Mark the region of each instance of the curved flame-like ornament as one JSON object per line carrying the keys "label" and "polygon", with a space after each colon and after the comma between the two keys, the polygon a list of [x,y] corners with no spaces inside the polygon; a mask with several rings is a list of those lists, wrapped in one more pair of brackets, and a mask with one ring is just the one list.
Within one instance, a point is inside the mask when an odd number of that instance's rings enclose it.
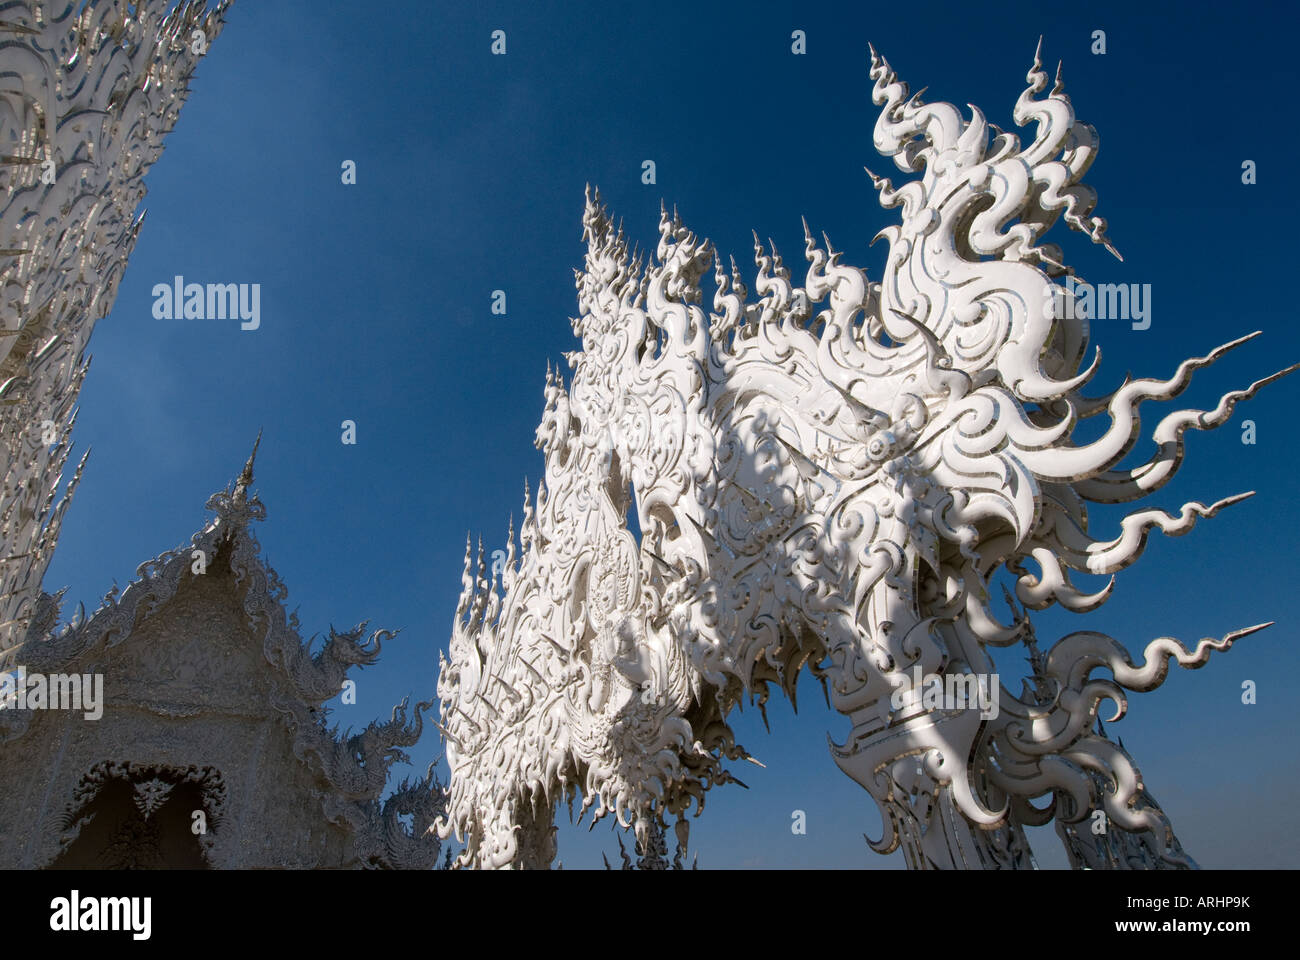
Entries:
{"label": "curved flame-like ornament", "polygon": [[[578,278],[580,351],[570,355],[571,385],[548,369],[538,444],[547,460],[534,511],[526,495],[518,566],[512,540],[503,596],[467,547],[462,594],[437,689],[452,775],[442,834],[466,841],[461,865],[544,867],[555,857],[553,809],[561,796],[635,828],[641,844],[670,817],[701,811],[709,787],[737,779],[724,763],[748,758],[725,719],[744,695],[765,701],[773,682],[792,698],[800,670],[812,670],[852,729],[842,744],[829,744],[834,761],[877,800],[885,826],[874,850],[904,849],[911,867],[1024,867],[1032,863],[1021,827],[1056,818],[1074,863],[1098,866],[1191,867],[1129,756],[1099,729],[1098,704],[1159,686],[1171,660],[1193,668],[1256,627],[1187,648],[1169,637],[1152,641],[1136,661],[1117,641],[1094,632],[1072,633],[1040,657],[1023,611],[1007,626],[990,611],[991,577],[1008,569],[1023,607],[1091,611],[1110,595],[1079,590],[1069,573],[1112,574],[1137,561],[1152,529],[1175,536],[1241,498],[1130,512],[1115,536],[1093,537],[1084,504],[1136,501],[1166,484],[1183,460],[1182,433],[1222,425],[1236,404],[1288,370],[1227,395],[1213,411],[1175,411],[1157,423],[1152,456],[1133,470],[1116,467],[1140,439],[1140,405],[1178,397],[1193,375],[1249,336],[1183,363],[1168,380],[1134,379],[1099,399],[1081,394],[1096,371],[1086,322],[1059,309],[1068,268],[1044,235],[1058,220],[1114,252],[1084,177],[1099,142],[1035,59],[1013,117],[1035,131],[1028,143],[948,104],[923,104],[871,50],[876,149],[916,178],[899,187],[872,174],[883,207],[900,209],[901,222],[881,231],[889,252],[878,284],[806,233],[807,276],[797,288],[774,245],[755,240],[754,302],[735,265],[725,272],[712,247],[664,212],[654,261],[643,265],[590,191],[582,224],[589,251]],[[1020,696],[1000,686],[990,649],[1029,642],[1036,674]],[[996,696],[996,710],[934,702],[924,679]],[[1087,844],[1072,826],[1103,809],[1120,839],[1104,850]],[[1088,444],[1071,440],[1079,420],[1105,414],[1111,424]],[[712,313],[702,309],[699,282],[713,268]],[[624,521],[634,503],[642,535],[639,545]]]}

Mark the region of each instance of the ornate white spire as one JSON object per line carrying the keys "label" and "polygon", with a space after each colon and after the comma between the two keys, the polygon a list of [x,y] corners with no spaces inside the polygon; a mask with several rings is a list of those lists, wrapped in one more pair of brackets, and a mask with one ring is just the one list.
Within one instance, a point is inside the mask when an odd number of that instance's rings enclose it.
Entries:
{"label": "ornate white spire", "polygon": [[225,525],[246,526],[250,521],[263,521],[266,516],[266,509],[255,493],[249,493],[253,480],[254,464],[262,434],[260,429],[252,451],[234,485],[212,494],[206,503],[206,508],[217,513],[220,523]]}

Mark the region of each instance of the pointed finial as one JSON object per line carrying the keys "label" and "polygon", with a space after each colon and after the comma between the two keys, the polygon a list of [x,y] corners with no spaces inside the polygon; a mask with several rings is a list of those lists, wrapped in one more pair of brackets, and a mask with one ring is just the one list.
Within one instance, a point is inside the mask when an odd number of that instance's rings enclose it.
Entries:
{"label": "pointed finial", "polygon": [[206,503],[206,508],[217,512],[222,521],[236,527],[246,525],[249,520],[261,520],[265,518],[265,509],[256,496],[249,493],[249,488],[253,482],[255,461],[263,431],[260,429],[253,448],[235,483],[233,490],[228,486],[224,489],[213,494]]}
{"label": "pointed finial", "polygon": [[246,490],[251,484],[253,480],[253,475],[254,465],[262,434],[262,429],[260,428],[251,453],[245,464],[241,473],[237,481],[237,488],[242,488]]}

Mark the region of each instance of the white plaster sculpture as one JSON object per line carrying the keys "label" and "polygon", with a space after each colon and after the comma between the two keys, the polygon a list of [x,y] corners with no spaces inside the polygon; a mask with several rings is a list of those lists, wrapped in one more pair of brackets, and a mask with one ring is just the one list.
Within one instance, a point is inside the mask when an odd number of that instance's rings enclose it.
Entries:
{"label": "white plaster sculpture", "polygon": [[[1169,637],[1150,641],[1136,660],[1118,641],[1096,632],[1071,633],[1038,657],[1024,694],[999,688],[999,712],[929,706],[914,683],[919,673],[972,683],[997,672],[989,650],[1033,640],[1024,614],[1004,625],[991,610],[990,578],[1004,567],[1024,608],[1092,611],[1110,594],[1075,589],[1069,571],[1111,575],[1137,561],[1152,529],[1176,536],[1239,498],[1168,512],[1136,507],[1115,532],[1092,536],[1085,504],[1135,502],[1163,487],[1183,461],[1183,432],[1225,424],[1236,404],[1288,370],[1225,396],[1215,409],[1170,412],[1154,426],[1151,456],[1132,470],[1116,466],[1140,441],[1139,405],[1175,398],[1199,370],[1250,336],[1183,363],[1169,379],[1132,379],[1104,397],[1086,398],[1088,326],[1066,308],[1062,251],[1042,238],[1057,220],[1110,248],[1092,190],[1080,181],[1095,157],[1098,138],[1035,60],[1013,118],[1036,129],[1028,143],[948,104],[922,104],[872,50],[877,149],[917,178],[898,188],[872,175],[884,207],[901,209],[901,222],[882,231],[890,252],[879,283],[806,234],[807,277],[797,287],[779,255],[755,241],[755,302],[732,261],[730,273],[676,216],[662,216],[656,259],[645,268],[590,193],[585,212],[586,270],[577,274],[582,350],[568,355],[572,385],[548,372],[538,444],[547,459],[534,510],[526,492],[518,555],[513,530],[501,576],[467,551],[464,586],[438,688],[452,777],[442,835],[465,839],[460,865],[544,867],[554,860],[554,810],[561,797],[634,826],[643,850],[655,827],[674,817],[680,847],[709,787],[735,779],[723,761],[747,758],[725,720],[743,696],[765,701],[772,683],[791,695],[805,666],[827,684],[830,703],[852,723],[832,758],[877,801],[886,827],[871,847],[883,853],[902,846],[912,868],[1021,868],[1032,864],[1021,826],[1058,820],[1076,866],[1193,867],[1127,754],[1100,731],[1097,706],[1160,685],[1171,661],[1193,668],[1258,626],[1187,646]],[[1081,853],[1078,830],[1093,811],[1103,811],[1116,838],[1107,849]],[[1111,422],[1096,441],[1072,443],[1076,423],[1100,415]],[[700,282],[714,268],[712,311],[700,308]],[[641,542],[627,528],[628,507],[636,507]]]}
{"label": "white plaster sculpture", "polygon": [[[207,8],[202,0],[0,0],[0,457],[0,671],[108,675],[108,715],[86,726],[79,714],[4,704],[0,712],[0,867],[44,868],[85,850],[91,834],[113,828],[101,803],[114,788],[129,784],[144,826],[188,783],[213,825],[200,839],[205,864],[221,867],[433,867],[440,845],[423,831],[440,809],[440,789],[432,775],[402,783],[382,801],[390,767],[419,739],[426,703],[398,705],[388,722],[373,722],[356,734],[326,727],[323,704],[341,691],[350,668],[374,662],[389,631],[336,633],[314,654],[283,607],[285,587],[261,558],[250,524],[266,513],[250,486],[252,458],[236,484],[208,500],[217,516],[183,547],[146,561],[123,592],[114,587],[97,610],[57,627],[61,594],[42,593],[41,584],[82,466],[59,498],[79,391],[89,363],[85,351],[96,321],[108,313],[142,224],[143,176],[157,159],[186,99],[196,66],[221,31],[231,0]],[[176,865],[127,823],[122,837],[111,837],[97,865],[125,867]]]}
{"label": "white plaster sculpture", "polygon": [[168,14],[169,0],[138,0],[134,3],[15,0],[0,5],[0,319],[0,581],[0,655],[22,643],[40,597],[41,582],[56,545],[62,518],[85,462],[59,499],[60,478],[70,452],[76,400],[90,360],[84,354],[96,321],[108,314],[144,217],[136,214],[145,193],[143,174],[156,161],[184,103],[195,67],[222,28],[231,0],[220,0],[209,10],[201,0],[180,3]]}
{"label": "white plaster sculpture", "polygon": [[[18,669],[46,676],[101,675],[106,696],[100,719],[88,723],[74,710],[27,709],[11,702],[0,709],[0,869],[76,866],[139,868],[205,865],[221,869],[328,868],[432,869],[441,845],[427,830],[442,809],[442,788],[432,773],[390,786],[390,770],[420,738],[431,702],[397,704],[387,721],[373,721],[357,732],[329,725],[327,702],[338,696],[358,668],[375,663],[394,631],[368,631],[365,622],[318,643],[302,638],[297,613],[286,610],[287,587],[264,559],[252,525],[266,518],[266,509],[252,486],[257,444],[235,483],[211,495],[206,505],[216,515],[185,544],[140,564],[137,578],[120,591],[115,586],[89,615],[80,605],[70,622],[56,627],[61,595],[41,594],[24,644],[0,654],[0,674]],[[209,827],[198,838],[203,863],[179,864],[165,828],[149,836],[148,822],[184,782],[198,786]],[[114,820],[111,792],[129,783],[142,819]],[[170,837],[192,840],[189,809]]]}

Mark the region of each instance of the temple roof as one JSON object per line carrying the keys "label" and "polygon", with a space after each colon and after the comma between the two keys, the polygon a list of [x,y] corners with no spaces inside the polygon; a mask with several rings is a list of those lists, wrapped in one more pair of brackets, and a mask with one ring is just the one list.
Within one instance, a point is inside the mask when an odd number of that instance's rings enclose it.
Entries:
{"label": "temple roof", "polygon": [[[119,593],[116,585],[88,617],[82,607],[69,623],[54,629],[62,594],[43,594],[24,642],[0,654],[0,672],[24,666],[30,673],[76,673],[84,660],[125,643],[139,626],[166,607],[186,580],[209,574],[195,571],[201,564],[226,563],[233,577],[245,619],[254,637],[261,637],[266,668],[275,672],[282,695],[273,704],[295,736],[294,753],[330,783],[325,812],[332,821],[348,820],[357,831],[372,826],[392,762],[410,759],[400,750],[418,742],[429,702],[418,703],[408,719],[408,699],[395,707],[388,722],[373,721],[357,735],[326,728],[323,703],[341,693],[351,667],[373,664],[395,631],[377,630],[366,636],[366,622],[342,633],[330,628],[328,640],[315,655],[300,635],[297,614],[287,615],[284,606],[287,590],[276,573],[263,559],[250,522],[265,519],[266,509],[251,486],[261,433],[236,481],[209,497],[205,506],[216,515],[184,545],[165,552],[139,565],[136,578]],[[440,792],[430,770],[425,779],[398,788],[401,805],[437,806]],[[30,712],[7,710],[0,717],[0,742],[19,739],[30,723]]]}

